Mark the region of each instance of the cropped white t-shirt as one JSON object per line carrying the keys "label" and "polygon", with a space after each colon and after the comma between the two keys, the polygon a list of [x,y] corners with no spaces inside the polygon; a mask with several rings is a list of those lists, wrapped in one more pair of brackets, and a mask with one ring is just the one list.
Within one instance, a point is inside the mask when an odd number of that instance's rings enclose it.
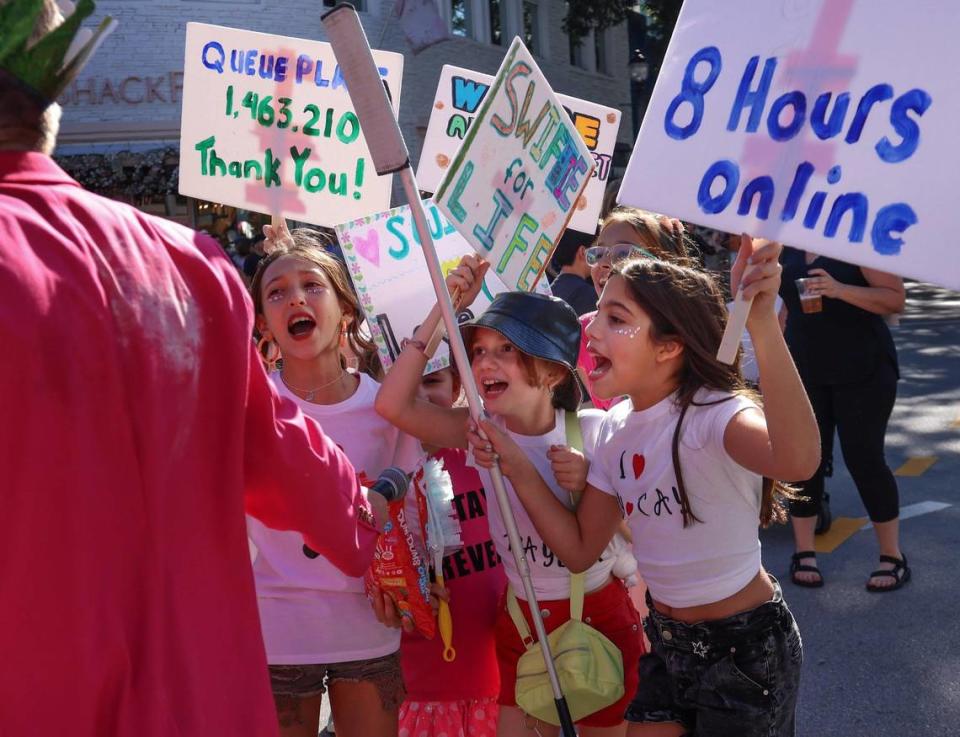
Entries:
{"label": "cropped white t-shirt", "polygon": [[[541,600],[562,600],[570,597],[570,571],[549,547],[537,531],[509,480],[504,477],[506,490],[515,518],[537,598]],[[556,410],[554,428],[543,435],[528,436],[506,431],[523,450],[554,495],[569,508],[573,508],[569,493],[561,488],[556,482],[547,453],[552,445],[569,445],[566,433],[565,414],[563,410]],[[506,575],[518,598],[525,598],[522,583],[508,543],[506,528],[502,519],[489,470],[477,467],[488,498],[488,514],[491,533],[498,553],[501,557]],[[598,410],[580,410],[578,414],[583,438],[583,452],[588,461],[593,462],[597,439],[604,413]],[[585,591],[589,592],[600,588],[610,576],[616,557],[616,552],[612,544],[604,552],[600,559],[585,572]]]}
{"label": "cropped white t-shirt", "polygon": [[725,450],[723,439],[726,426],[735,415],[746,410],[759,411],[755,403],[745,397],[701,389],[694,401],[702,406],[690,406],[684,419],[679,443],[679,457],[691,512],[699,519],[684,529],[672,456],[672,439],[679,415],[674,395],[647,409],[635,412],[631,401],[623,401],[608,412],[599,431],[596,454],[588,476],[588,483],[601,491],[616,496],[633,535],[633,546],[639,570],[654,599],[670,607],[691,607],[716,602],[741,590],[760,570],[759,518],[762,490],[762,478],[733,461]]}
{"label": "cropped white t-shirt", "polygon": [[[400,644],[400,630],[388,628],[377,621],[365,593],[363,579],[346,576],[323,556],[310,559],[303,554],[303,537],[297,532],[273,530],[248,515],[247,523],[263,635],[269,664],[324,664],[376,658],[396,652]],[[304,414],[318,421],[327,435],[344,451],[361,477],[373,482],[386,467],[396,466],[413,472],[423,455],[419,442],[382,419],[373,409],[379,383],[362,373],[357,391],[343,402],[331,405],[318,405],[298,398],[273,374],[278,393],[295,402]]]}

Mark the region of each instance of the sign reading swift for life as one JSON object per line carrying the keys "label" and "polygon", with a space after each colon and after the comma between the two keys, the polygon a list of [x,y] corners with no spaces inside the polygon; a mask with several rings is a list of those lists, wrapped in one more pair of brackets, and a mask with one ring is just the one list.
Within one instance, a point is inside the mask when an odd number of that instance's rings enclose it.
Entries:
{"label": "sign reading swift for life", "polygon": [[733,233],[749,232],[855,264],[960,288],[960,264],[952,238],[952,214],[960,197],[960,149],[954,139],[960,114],[960,92],[945,60],[950,60],[960,19],[960,4],[917,0],[906,14],[895,0],[810,0],[802,3],[761,0],[686,0],[620,190],[619,201]]}
{"label": "sign reading swift for life", "polygon": [[[398,356],[403,338],[410,338],[435,304],[436,300],[417,231],[412,220],[410,207],[406,205],[338,225],[336,229],[346,262],[384,369],[388,370]],[[457,266],[462,256],[473,252],[471,247],[430,201],[424,203],[431,236],[445,275]],[[473,304],[459,312],[458,321],[463,322],[483,313],[497,293],[506,291],[506,286],[488,270],[483,287]],[[426,374],[450,365],[449,349],[445,339],[426,367]],[[550,294],[543,279],[537,286],[537,291]]]}
{"label": "sign reading swift for life", "polygon": [[[392,176],[378,177],[330,44],[198,23],[187,23],[181,130],[180,190],[182,194],[327,226],[389,207]],[[394,111],[398,110],[403,64],[401,54],[374,51],[378,69],[391,94]]]}
{"label": "sign reading swift for life", "polygon": [[455,157],[435,193],[435,203],[478,253],[490,261],[492,270],[512,290],[531,291],[545,268],[552,252],[596,166],[588,148],[520,38],[515,38]]}
{"label": "sign reading swift for life", "polygon": [[[479,108],[494,80],[493,76],[445,64],[441,74],[417,169],[418,186],[423,190],[431,192],[435,191],[467,133]],[[595,168],[585,190],[576,203],[574,213],[568,224],[569,228],[592,234],[596,232],[606,185],[612,170],[612,161],[621,118],[620,110],[560,94],[556,95],[593,157]]]}

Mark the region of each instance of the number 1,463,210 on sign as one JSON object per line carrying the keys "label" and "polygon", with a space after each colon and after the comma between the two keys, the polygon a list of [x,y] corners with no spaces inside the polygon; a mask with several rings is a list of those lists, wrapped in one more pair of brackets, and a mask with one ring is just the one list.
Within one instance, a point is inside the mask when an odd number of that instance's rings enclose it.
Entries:
{"label": "number 1,463,210 on sign", "polygon": [[[351,143],[359,137],[361,130],[358,118],[354,112],[349,110],[338,115],[334,108],[323,108],[310,102],[298,108],[291,97],[260,96],[257,92],[249,91],[240,98],[239,106],[235,103],[239,96],[232,84],[226,88],[225,115],[229,118],[237,118],[249,112],[251,120],[262,126],[302,132],[306,136],[334,138],[345,144]],[[300,110],[296,120],[293,110]]]}

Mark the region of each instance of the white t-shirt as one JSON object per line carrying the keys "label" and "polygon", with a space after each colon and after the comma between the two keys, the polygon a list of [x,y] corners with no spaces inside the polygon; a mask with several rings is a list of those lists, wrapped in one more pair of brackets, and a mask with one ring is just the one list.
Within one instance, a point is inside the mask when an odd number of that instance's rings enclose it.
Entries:
{"label": "white t-shirt", "polygon": [[690,407],[683,422],[678,452],[691,512],[700,520],[684,529],[672,457],[672,439],[679,414],[674,395],[643,411],[634,411],[631,400],[623,401],[608,412],[599,433],[596,454],[587,482],[599,490],[616,496],[631,529],[639,571],[654,599],[672,607],[690,607],[716,602],[741,590],[760,570],[759,518],[762,489],[761,477],[737,464],[726,452],[723,439],[726,426],[737,413],[757,406],[745,397],[701,390],[694,398],[700,404],[733,397],[716,405]]}
{"label": "white t-shirt", "polygon": [[[538,600],[562,600],[570,597],[570,572],[542,539],[520,501],[509,479],[504,478],[507,495],[513,511]],[[557,484],[547,454],[551,445],[569,445],[566,435],[565,414],[563,410],[556,410],[554,428],[544,435],[528,436],[506,431],[524,451],[554,495],[569,508],[573,508],[569,493]],[[488,496],[488,512],[491,534],[502,561],[506,575],[518,598],[525,598],[522,583],[508,543],[506,530],[495,495],[490,471],[477,467]],[[580,410],[578,414],[583,438],[583,452],[588,461],[593,462],[598,433],[605,414],[598,410]],[[602,586],[610,575],[616,557],[608,546],[599,560],[585,572],[585,591],[590,592]]]}
{"label": "white t-shirt", "polygon": [[[247,520],[263,635],[269,664],[324,664],[374,658],[397,652],[400,642],[400,630],[388,628],[378,622],[366,597],[362,578],[348,577],[322,556],[312,559],[304,556],[302,536],[295,532],[272,530],[248,515]],[[366,374],[360,374],[360,383],[355,393],[345,401],[332,405],[320,405],[306,402],[295,395],[274,375],[277,392],[297,403],[303,413],[319,422],[325,432],[346,453],[358,474],[373,482],[386,467],[395,466],[412,472],[424,454],[418,441],[399,430],[376,414],[373,403],[380,385]]]}

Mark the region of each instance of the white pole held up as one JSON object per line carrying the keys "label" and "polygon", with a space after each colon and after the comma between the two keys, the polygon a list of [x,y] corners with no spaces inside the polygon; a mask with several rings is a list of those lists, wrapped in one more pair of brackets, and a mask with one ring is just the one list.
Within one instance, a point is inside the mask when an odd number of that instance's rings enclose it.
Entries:
{"label": "white pole held up", "polygon": [[[342,72],[378,175],[398,172],[409,203],[449,340],[450,348],[461,378],[473,420],[477,421],[484,416],[483,406],[459,329],[456,316],[432,239],[404,140],[355,9],[349,4],[340,4],[322,16],[322,21]],[[495,493],[531,614],[558,710],[559,719],[564,737],[577,737],[553,662],[552,655],[513,513],[499,466],[495,464],[491,471]]]}

